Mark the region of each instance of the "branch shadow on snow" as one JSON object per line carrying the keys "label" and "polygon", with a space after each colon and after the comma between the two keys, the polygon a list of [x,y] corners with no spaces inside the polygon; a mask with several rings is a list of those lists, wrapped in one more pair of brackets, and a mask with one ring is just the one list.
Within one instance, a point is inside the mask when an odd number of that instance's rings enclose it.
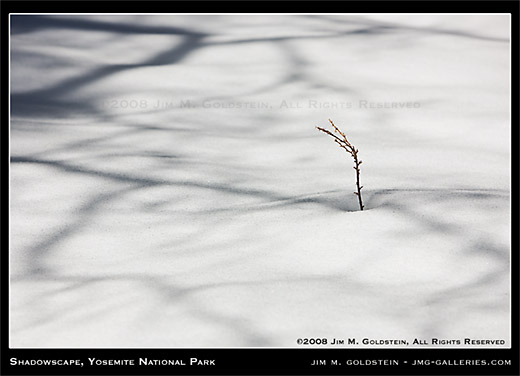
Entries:
{"label": "branch shadow on snow", "polygon": [[[217,96],[205,97],[200,100],[233,100],[237,97],[265,94],[294,82],[314,81],[312,76],[304,74],[307,63],[298,51],[286,42],[301,39],[323,39],[362,34],[377,35],[385,32],[384,27],[375,26],[325,35],[320,35],[255,38],[246,38],[222,42],[208,40],[213,35],[183,28],[128,24],[90,19],[70,19],[63,17],[35,16],[13,16],[11,22],[12,35],[51,30],[81,30],[89,32],[99,31],[120,34],[145,34],[182,36],[181,43],[173,43],[172,47],[159,52],[140,62],[130,62],[126,64],[109,64],[93,67],[88,71],[63,80],[51,86],[26,92],[11,94],[11,115],[16,116],[33,116],[53,114],[64,117],[89,114],[103,116],[93,99],[70,100],[70,95],[78,92],[85,87],[117,74],[139,68],[178,64],[189,55],[206,47],[215,47],[238,46],[257,43],[271,43],[286,60],[288,68],[284,76],[273,82],[253,90],[249,90],[230,96]],[[341,94],[353,92],[347,85],[329,84],[325,86]],[[324,88],[323,84],[317,81],[313,83],[315,88]],[[52,56],[47,56],[48,59],[58,60]]]}
{"label": "branch shadow on snow", "polygon": [[61,17],[31,16],[13,16],[11,25],[14,35],[26,32],[54,29],[65,29],[93,31],[102,31],[129,34],[165,34],[175,36],[182,36],[182,41],[173,43],[172,47],[154,54],[140,62],[124,64],[111,64],[94,67],[88,72],[69,78],[64,79],[57,83],[48,87],[32,90],[28,92],[11,94],[11,115],[35,116],[54,112],[63,116],[71,113],[76,115],[93,114],[99,112],[95,104],[85,100],[77,101],[71,101],[68,96],[87,86],[119,73],[140,68],[176,64],[192,52],[201,46],[201,41],[206,35],[188,30],[172,27],[161,27],[121,24],[116,22],[108,22],[89,20],[71,20]]}

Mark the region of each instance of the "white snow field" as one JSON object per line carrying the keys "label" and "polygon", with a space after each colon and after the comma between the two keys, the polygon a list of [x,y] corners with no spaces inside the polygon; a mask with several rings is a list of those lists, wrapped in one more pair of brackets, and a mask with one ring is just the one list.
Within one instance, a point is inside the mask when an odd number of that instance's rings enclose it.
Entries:
{"label": "white snow field", "polygon": [[[357,339],[357,347],[378,347],[382,344],[362,340],[400,339],[405,340],[462,340],[460,347],[510,347],[510,24],[509,15],[97,15],[14,15],[11,19],[10,226],[10,346],[19,348],[202,347],[297,347],[297,338]],[[329,127],[330,117],[359,149],[365,211],[358,211],[352,158],[314,126]],[[466,344],[464,340],[503,340],[497,345]]]}

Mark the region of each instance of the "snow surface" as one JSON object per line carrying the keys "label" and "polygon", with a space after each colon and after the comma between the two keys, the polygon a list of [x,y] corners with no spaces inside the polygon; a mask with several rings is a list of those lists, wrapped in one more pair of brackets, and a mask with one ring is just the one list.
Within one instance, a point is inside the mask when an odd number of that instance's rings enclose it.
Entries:
{"label": "snow surface", "polygon": [[[510,346],[510,222],[509,15],[440,16],[436,15],[341,15],[71,16],[11,16],[10,313],[11,347],[297,347],[296,338],[445,339],[502,339]],[[358,211],[351,157],[313,127],[327,125],[331,117],[359,149],[365,211]],[[406,108],[391,108],[392,103],[410,102]]]}

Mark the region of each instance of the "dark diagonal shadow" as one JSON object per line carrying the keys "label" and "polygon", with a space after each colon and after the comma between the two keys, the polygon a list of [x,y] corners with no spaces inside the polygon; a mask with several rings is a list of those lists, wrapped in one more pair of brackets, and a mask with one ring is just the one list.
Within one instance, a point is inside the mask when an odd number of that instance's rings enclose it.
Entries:
{"label": "dark diagonal shadow", "polygon": [[172,48],[162,51],[151,57],[139,63],[133,64],[123,64],[104,66],[95,68],[88,73],[66,79],[50,87],[37,90],[33,90],[27,93],[11,94],[11,113],[14,115],[33,115],[49,113],[49,109],[63,109],[69,111],[77,107],[83,107],[87,106],[84,111],[94,111],[94,108],[85,103],[72,103],[66,99],[67,95],[81,88],[99,81],[112,75],[140,67],[151,66],[158,66],[174,64],[180,61],[193,51],[200,47],[202,37],[197,35],[187,35],[180,44],[175,43]]}
{"label": "dark diagonal shadow", "polygon": [[[141,25],[137,23],[131,24],[119,22],[109,22],[99,19],[88,19],[60,17],[54,17],[34,15],[13,15],[11,18],[11,35],[27,33],[49,29],[65,29],[106,32],[128,34],[157,34],[174,35],[197,36],[201,37],[206,34],[174,26],[163,26]],[[110,16],[105,17],[110,18]]]}
{"label": "dark diagonal shadow", "polygon": [[405,31],[412,31],[419,35],[432,34],[443,35],[441,34],[465,38],[489,41],[498,42],[507,42],[511,41],[507,38],[492,37],[458,30],[437,28],[431,27],[417,27],[388,22],[348,17],[341,19],[335,17],[316,15],[306,16],[303,17],[320,18],[336,24],[347,25],[357,24],[367,27],[376,27],[396,32]]}

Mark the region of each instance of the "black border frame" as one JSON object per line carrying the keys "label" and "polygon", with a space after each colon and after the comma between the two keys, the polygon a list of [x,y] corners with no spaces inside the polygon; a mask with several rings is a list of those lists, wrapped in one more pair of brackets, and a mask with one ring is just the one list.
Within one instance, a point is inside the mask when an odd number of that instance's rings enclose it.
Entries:
{"label": "black border frame", "polygon": [[[519,270],[517,221],[518,217],[517,180],[518,168],[517,127],[519,123],[518,78],[519,1],[435,1],[416,2],[408,1],[302,2],[283,4],[279,2],[228,2],[114,1],[75,2],[57,1],[3,1],[0,5],[1,10],[2,52],[2,130],[1,145],[3,186],[1,203],[3,219],[1,229],[2,238],[1,266],[1,342],[0,375],[107,375],[118,374],[137,375],[188,374],[192,375],[213,374],[243,375],[278,374],[294,375],[335,374],[383,375],[388,374],[419,375],[519,375],[519,304],[518,300]],[[8,171],[9,167],[8,105],[9,91],[8,85],[9,29],[9,13],[132,13],[223,12],[230,13],[279,12],[283,9],[290,9],[294,12],[345,13],[510,13],[512,17],[512,56],[511,137],[512,239],[511,245],[512,279],[512,349],[506,349],[282,349],[37,349],[9,349],[8,344],[8,303],[9,197]],[[174,368],[170,366],[88,366],[87,357],[106,359],[136,359],[140,357],[187,359],[194,357],[201,359],[216,359],[216,366],[205,366]],[[511,366],[467,366],[431,365],[418,368],[409,364],[415,358],[448,360],[455,361],[462,359],[511,359]],[[400,361],[400,366],[321,366],[317,369],[310,366],[312,359],[349,359],[394,359]],[[31,366],[10,366],[9,359],[13,357],[24,359],[82,359],[86,366],[82,368],[66,366],[41,367]]]}

